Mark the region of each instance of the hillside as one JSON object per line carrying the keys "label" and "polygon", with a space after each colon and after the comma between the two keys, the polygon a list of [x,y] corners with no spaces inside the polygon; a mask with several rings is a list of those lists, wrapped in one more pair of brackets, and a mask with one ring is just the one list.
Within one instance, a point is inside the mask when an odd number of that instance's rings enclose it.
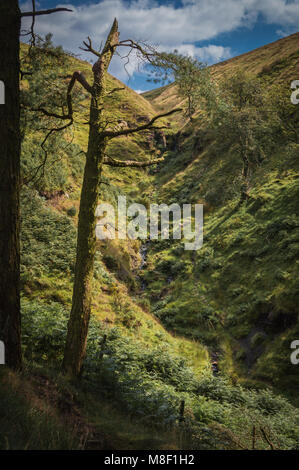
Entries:
{"label": "hillside", "polygon": [[[160,201],[204,203],[205,219],[203,248],[194,256],[185,253],[180,245],[174,243],[167,246],[153,245],[148,257],[148,268],[143,275],[151,297],[156,299],[153,305],[154,312],[167,327],[181,334],[186,334],[203,342],[222,354],[222,367],[238,380],[249,381],[258,380],[275,385],[294,397],[299,384],[298,369],[289,361],[291,341],[298,336],[298,199],[298,158],[299,154],[298,133],[291,142],[278,142],[271,155],[258,166],[251,180],[251,197],[246,205],[239,205],[236,185],[241,169],[237,154],[217,147],[210,138],[209,131],[198,116],[190,123],[183,124],[176,141],[167,155],[165,164],[159,173],[156,180]],[[219,82],[239,71],[248,72],[260,78],[265,89],[269,90],[278,85],[286,100],[290,94],[290,83],[299,76],[299,32],[288,37],[243,55],[213,66],[212,74]],[[177,97],[175,84],[143,94],[158,110],[167,109],[182,101]],[[293,122],[298,122],[298,111],[294,106]]]}
{"label": "hillside", "polygon": [[[219,153],[209,138],[208,130],[196,119],[190,125],[183,117],[164,119],[167,147],[162,132],[149,131],[130,137],[118,137],[108,149],[109,155],[122,159],[144,159],[163,154],[166,162],[150,170],[104,168],[99,199],[116,205],[117,195],[126,195],[128,200],[146,205],[156,202],[203,202],[205,211],[204,246],[199,252],[186,252],[178,241],[149,242],[144,247],[139,240],[111,240],[99,242],[93,284],[92,314],[83,374],[78,383],[70,383],[60,373],[71,301],[74,269],[77,217],[88,134],[88,95],[76,85],[74,96],[76,113],[74,126],[63,133],[56,134],[48,145],[46,163],[34,179],[35,168],[46,158],[40,146],[49,123],[23,110],[22,176],[22,323],[24,371],[16,373],[1,370],[0,431],[0,449],[251,449],[253,424],[259,423],[255,445],[257,449],[269,449],[268,437],[276,448],[295,449],[298,441],[298,411],[295,407],[298,376],[289,361],[289,343],[298,333],[297,319],[298,277],[298,221],[295,217],[298,199],[298,144],[282,145],[257,171],[252,182],[252,200],[240,207],[230,183],[241,169],[234,154]],[[140,96],[109,75],[107,88],[124,87],[107,100],[106,106],[113,125],[127,126],[145,121],[162,109],[166,110],[179,102],[173,85]],[[81,70],[90,79],[91,65],[50,46],[38,58],[35,75],[21,82],[23,98],[35,99],[39,92],[55,103],[55,94],[62,92],[73,70]],[[264,69],[275,61],[280,45],[274,44],[214,67],[216,74],[233,73],[235,65],[250,69],[260,53],[262,58],[255,74],[268,69],[265,80],[277,81],[276,66]],[[290,66],[298,73],[298,34],[283,40],[289,52],[280,56],[279,77],[287,76]],[[213,373],[211,363],[216,356],[220,373]],[[49,75],[53,81],[52,95],[48,95]],[[183,400],[185,405],[184,421],[179,418]],[[28,53],[27,46],[22,46],[22,57]]]}
{"label": "hillside", "polygon": [[[41,413],[41,421],[33,422],[26,438],[30,446],[56,447],[58,442],[47,433],[61,433],[65,436],[59,446],[79,446],[77,432],[81,440],[90,426],[90,439],[94,433],[101,437],[95,448],[107,445],[122,448],[139,448],[143,446],[179,445],[176,431],[169,439],[164,428],[155,430],[155,422],[176,422],[180,401],[180,388],[177,384],[183,376],[188,381],[196,380],[203,371],[210,373],[208,349],[194,341],[170,334],[150,311],[148,302],[139,297],[140,289],[138,275],[141,258],[139,241],[114,240],[98,243],[99,249],[96,260],[93,287],[92,315],[83,385],[74,388],[58,376],[63,354],[67,322],[71,305],[77,218],[84,162],[84,152],[87,146],[88,137],[86,124],[89,103],[86,96],[76,85],[75,96],[77,106],[76,121],[70,132],[55,135],[48,149],[46,165],[34,180],[30,180],[44,156],[40,146],[43,138],[39,120],[31,121],[27,115],[23,144],[22,168],[24,181],[31,181],[22,188],[22,313],[23,349],[26,371],[22,377],[2,373],[2,385],[13,397],[10,405],[3,400],[3,408],[16,407],[19,411],[18,430],[5,433],[7,441],[1,441],[0,446],[18,448],[27,445],[21,431],[31,419],[31,413]],[[105,169],[99,201],[116,203],[118,195],[126,195],[128,200],[146,203],[144,188],[150,188],[152,176],[142,169]],[[107,108],[114,122],[127,126],[143,122],[152,117],[155,111],[147,101],[110,75],[107,77],[109,90],[119,86],[125,89],[107,100]],[[160,133],[149,131],[130,138],[120,137],[108,148],[109,154],[120,158],[135,158],[141,160],[156,155],[164,145]],[[82,70],[88,80],[92,76],[91,65],[57,51],[56,70],[60,79],[74,70]],[[37,82],[47,80],[51,65],[47,60],[38,69]],[[19,380],[26,381],[26,395],[24,399],[18,398]],[[55,400],[65,400],[65,396],[69,396],[69,411],[61,410]],[[45,382],[55,390],[55,398],[48,403]],[[106,342],[103,366],[97,363],[103,341]],[[45,427],[45,441],[38,443],[38,426]],[[35,84],[25,79],[21,86],[25,94]],[[22,53],[27,54],[28,46],[22,46]],[[83,429],[76,429],[78,418]],[[89,401],[94,402],[94,408],[90,410]],[[51,423],[48,428],[44,421],[49,419]],[[130,418],[133,410],[135,418]]]}
{"label": "hillside", "polygon": [[[292,35],[281,39],[275,42],[241,55],[219,63],[211,67],[213,76],[220,80],[226,75],[230,76],[239,70],[262,77],[267,77],[271,80],[276,82],[286,80],[290,82],[296,78],[299,64],[299,32]],[[171,84],[143,93],[141,96],[147,99],[156,109],[163,110],[170,109],[182,101],[177,95],[175,84]]]}

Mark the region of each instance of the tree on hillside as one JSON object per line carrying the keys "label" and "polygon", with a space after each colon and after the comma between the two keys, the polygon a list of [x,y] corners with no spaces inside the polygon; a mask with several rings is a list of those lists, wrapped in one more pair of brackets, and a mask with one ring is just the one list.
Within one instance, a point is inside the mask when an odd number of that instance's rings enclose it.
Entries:
{"label": "tree on hillside", "polygon": [[[281,107],[275,105],[272,98],[263,88],[258,79],[240,72],[229,78],[224,77],[217,83],[214,79],[212,74],[208,68],[203,68],[201,63],[194,59],[174,53],[161,53],[155,59],[155,64],[158,69],[158,80],[165,80],[171,72],[178,88],[179,95],[187,99],[187,114],[191,117],[201,111],[206,119],[205,125],[218,147],[218,152],[231,151],[238,154],[242,163],[241,179],[241,202],[249,198],[250,180],[256,166],[270,153],[275,141],[275,134],[281,134],[280,128],[281,124]],[[291,126],[286,124],[286,129]]]}
{"label": "tree on hillside", "polygon": [[207,93],[207,84],[209,83],[207,79],[209,74],[208,70],[203,63],[192,57],[180,54],[176,50],[172,53],[164,53],[166,52],[157,53],[151,61],[149,68],[149,74],[154,77],[148,80],[151,81],[163,84],[171,79],[174,80],[179,96],[186,100],[187,104],[186,109],[186,115],[191,119],[197,108],[199,99],[205,88]]}
{"label": "tree on hillside", "polygon": [[270,97],[264,91],[258,79],[240,72],[228,79],[224,79],[219,86],[217,98],[213,100],[210,124],[214,133],[219,150],[224,151],[231,151],[238,154],[242,163],[241,182],[241,202],[249,198],[250,182],[254,170],[266,157],[270,153],[274,143],[274,135],[275,131],[279,126],[279,120],[276,109],[271,104]]}
{"label": "tree on hillside", "polygon": [[35,0],[32,0],[33,11],[21,13],[17,0],[1,0],[0,11],[0,79],[5,95],[5,104],[0,104],[0,133],[2,150],[0,164],[1,189],[0,194],[0,218],[1,222],[0,239],[0,255],[1,259],[0,272],[0,340],[4,342],[5,348],[6,364],[10,367],[17,369],[21,368],[21,333],[20,298],[20,216],[19,211],[20,189],[20,161],[21,145],[20,122],[20,94],[19,90],[20,64],[19,58],[20,48],[20,35],[21,17],[33,17],[30,34],[34,35],[34,20],[36,16],[61,11],[70,11],[65,8],[61,8],[42,11],[37,11],[35,7]]}
{"label": "tree on hillside", "polygon": [[[89,138],[80,203],[78,226],[77,250],[72,305],[71,313],[69,322],[63,366],[65,372],[70,376],[79,376],[85,353],[90,313],[92,280],[94,259],[96,250],[95,227],[96,223],[95,212],[98,200],[101,178],[102,164],[117,167],[145,167],[159,162],[162,158],[144,162],[116,160],[106,155],[106,149],[110,140],[119,136],[128,135],[148,129],[154,129],[157,120],[178,110],[156,116],[147,123],[139,126],[115,131],[105,116],[104,100],[107,93],[106,84],[106,73],[112,58],[118,47],[128,47],[137,51],[145,57],[149,54],[138,44],[130,40],[119,41],[118,23],[115,19],[104,46],[100,53],[93,48],[90,38],[85,44],[86,50],[97,56],[97,60],[93,67],[93,84],[89,85],[79,72],[75,72],[69,86],[77,79],[91,95],[89,126]],[[111,92],[120,91],[116,89]]]}
{"label": "tree on hillside", "polygon": [[[54,116],[58,109],[67,108],[65,87],[70,77],[67,70],[66,56],[61,46],[54,46],[52,42],[52,36],[49,32],[44,39],[37,37],[35,41],[35,47],[31,48],[29,55],[27,46],[21,49],[21,61],[25,69],[31,71],[25,76],[26,80],[21,88],[20,100],[21,110],[22,154],[21,165],[21,175],[23,183],[39,191],[42,196],[49,197],[54,196],[56,192],[64,189],[66,182],[66,171],[64,159],[65,155],[76,151],[78,156],[81,150],[73,144],[72,120],[62,121]],[[74,107],[79,106],[86,97],[79,87],[73,96],[72,101]],[[46,104],[47,114],[40,111]]]}
{"label": "tree on hillside", "polygon": [[106,150],[111,139],[132,134],[148,129],[157,129],[155,124],[158,119],[178,111],[174,110],[156,116],[144,124],[124,129],[119,129],[115,122],[110,120],[105,110],[105,99],[113,94],[122,90],[118,88],[108,91],[107,86],[107,71],[112,58],[119,47],[128,48],[127,58],[133,49],[144,60],[151,60],[154,53],[149,49],[131,40],[119,41],[118,23],[115,19],[104,46],[101,51],[94,50],[90,39],[84,43],[86,51],[90,52],[98,58],[93,67],[93,83],[89,84],[83,74],[79,71],[75,71],[71,77],[67,88],[66,99],[66,105],[62,107],[62,114],[53,111],[46,103],[32,109],[50,118],[60,119],[66,123],[49,130],[46,137],[52,132],[63,130],[74,122],[72,91],[77,81],[90,96],[89,131],[89,136],[80,202],[76,259],[72,306],[69,322],[63,365],[64,370],[70,377],[77,377],[80,373],[86,349],[86,343],[90,316],[91,296],[94,260],[96,249],[95,227],[96,223],[95,212],[98,200],[101,181],[102,166],[107,165],[115,167],[145,167],[160,162],[162,157],[148,161],[127,161],[117,160],[107,155]]}
{"label": "tree on hillside", "polygon": [[18,369],[21,365],[20,310],[19,272],[20,267],[19,226],[20,157],[20,118],[19,95],[19,53],[20,13],[17,0],[2,0],[0,6],[0,79],[3,83],[5,88],[5,104],[0,104],[0,130],[1,148],[0,171],[0,219],[1,223],[0,240],[0,338],[4,343],[5,347],[6,365]]}

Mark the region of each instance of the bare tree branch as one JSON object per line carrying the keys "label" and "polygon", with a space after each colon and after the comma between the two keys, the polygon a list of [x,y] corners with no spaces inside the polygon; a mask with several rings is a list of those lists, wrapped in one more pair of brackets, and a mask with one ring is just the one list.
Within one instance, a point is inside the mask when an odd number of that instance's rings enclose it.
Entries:
{"label": "bare tree branch", "polygon": [[[67,98],[68,114],[64,114],[60,115],[56,113],[51,112],[42,107],[36,108],[30,108],[31,111],[40,112],[49,117],[53,117],[58,119],[67,120],[69,119],[71,121],[70,126],[73,122],[73,116],[72,97],[71,93],[75,84],[76,80],[88,91],[91,93],[92,92],[92,88],[88,83],[83,74],[79,71],[75,71],[73,74],[68,86],[67,93]],[[23,105],[23,106],[28,108],[28,106]]]}
{"label": "bare tree branch", "polygon": [[125,40],[121,41],[116,45],[118,46],[129,47],[136,50],[146,59],[151,63],[152,59],[157,55],[157,53],[152,46],[147,45],[143,47],[138,43],[130,39]]}
{"label": "bare tree branch", "polygon": [[116,160],[111,157],[106,156],[108,157],[104,157],[103,164],[114,167],[139,167],[137,168],[143,167],[147,167],[158,163],[163,161],[164,157],[157,158],[149,161],[145,161],[125,160],[127,161]]}
{"label": "bare tree branch", "polygon": [[92,86],[90,86],[85,77],[84,74],[79,71],[75,71],[72,76],[71,80],[68,87],[68,92],[66,93],[70,94],[74,85],[76,80],[90,93],[92,93]]}
{"label": "bare tree branch", "polygon": [[32,76],[33,74],[32,72],[24,71],[20,69],[21,79],[22,81],[24,77],[25,76]]}
{"label": "bare tree branch", "polygon": [[83,41],[83,43],[85,46],[85,48],[80,47],[79,49],[80,49],[86,52],[90,52],[100,58],[101,57],[101,53],[95,50],[92,46],[92,42],[89,36],[87,37],[88,43],[85,41]]}
{"label": "bare tree branch", "polygon": [[29,179],[24,180],[25,184],[27,184],[33,181],[37,176],[40,170],[42,170],[42,176],[43,176],[46,163],[47,163],[48,156],[48,152],[45,146],[46,143],[49,138],[53,133],[62,131],[71,126],[73,122],[71,118],[70,122],[61,127],[55,128],[50,129],[48,133],[46,135],[41,145],[41,147],[44,153],[44,158],[41,164],[37,167],[35,169],[34,175]]}
{"label": "bare tree branch", "polygon": [[265,440],[268,444],[270,446],[271,450],[275,450],[274,444],[272,443],[267,435],[266,431],[261,427],[260,428],[261,432]]}
{"label": "bare tree branch", "polygon": [[53,8],[55,9],[42,10],[38,11],[26,12],[21,12],[21,17],[25,17],[36,16],[46,15],[58,12],[73,12],[73,10],[66,8]]}
{"label": "bare tree branch", "polygon": [[120,87],[122,88],[115,88],[111,90],[111,91],[106,94],[106,96],[111,95],[116,92],[119,91],[125,90],[125,87]]}
{"label": "bare tree branch", "polygon": [[23,104],[23,108],[27,108],[31,110],[29,111],[35,112],[39,112],[43,113],[46,116],[64,120],[71,119],[71,117],[69,114],[63,115],[61,115],[48,111],[42,107],[36,108],[32,108]]}
{"label": "bare tree branch", "polygon": [[170,111],[169,112],[158,115],[153,118],[147,123],[143,125],[133,128],[116,131],[107,131],[103,132],[104,137],[113,138],[123,135],[128,135],[134,133],[139,132],[143,130],[150,129],[154,128],[153,123],[157,120],[164,117],[174,114],[174,113],[182,111],[181,107]]}
{"label": "bare tree branch", "polygon": [[30,32],[31,34],[31,39],[29,51],[29,56],[30,54],[31,48],[35,46],[36,41],[36,37],[34,33],[35,19],[36,7],[35,0],[32,0],[32,8],[33,12],[31,28]]}
{"label": "bare tree branch", "polygon": [[256,428],[257,427],[253,426],[252,431],[252,450],[255,450],[256,436]]}

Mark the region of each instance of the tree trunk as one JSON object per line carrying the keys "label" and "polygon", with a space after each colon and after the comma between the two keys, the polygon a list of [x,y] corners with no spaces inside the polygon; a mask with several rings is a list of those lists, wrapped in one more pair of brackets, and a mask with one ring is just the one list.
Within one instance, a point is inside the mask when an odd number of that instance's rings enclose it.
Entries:
{"label": "tree trunk", "polygon": [[242,170],[243,181],[241,187],[241,202],[243,202],[249,199],[249,165],[247,157],[245,158],[243,158],[243,172]]}
{"label": "tree trunk", "polygon": [[249,189],[250,167],[250,163],[248,153],[248,139],[246,138],[244,144],[242,140],[241,141],[241,154],[242,158],[243,166],[242,172],[243,182],[241,186],[241,195],[240,202],[242,203],[247,200],[249,199]]}
{"label": "tree trunk", "polygon": [[105,75],[113,55],[118,39],[118,25],[115,19],[101,55],[93,67],[94,79],[90,109],[89,138],[81,197],[78,224],[77,251],[73,292],[72,307],[69,322],[63,365],[63,369],[70,378],[79,377],[86,350],[86,345],[91,305],[92,282],[94,267],[94,260],[96,249],[95,226],[96,225],[95,212],[98,200],[102,165],[106,147],[108,142],[107,137],[102,137],[101,130],[105,129],[103,102],[106,91],[105,86]]}
{"label": "tree trunk", "polygon": [[20,335],[21,331],[20,318],[20,291],[19,272],[20,268],[19,225],[20,157],[20,115],[19,92],[19,55],[20,13],[17,0],[1,0],[0,7],[0,79],[3,83],[5,88],[5,104],[0,104],[0,134],[1,148],[0,171],[0,292],[0,340],[4,342],[6,364],[10,367],[17,369],[21,367],[21,342]]}

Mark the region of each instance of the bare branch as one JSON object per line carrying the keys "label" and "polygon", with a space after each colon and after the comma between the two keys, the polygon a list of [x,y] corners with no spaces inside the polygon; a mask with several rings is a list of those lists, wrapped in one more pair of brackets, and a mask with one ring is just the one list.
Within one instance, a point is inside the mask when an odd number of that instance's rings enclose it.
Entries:
{"label": "bare branch", "polygon": [[266,432],[261,426],[260,428],[261,432],[265,440],[268,444],[270,446],[271,450],[275,450],[275,448],[273,444],[270,440],[266,433]]}
{"label": "bare branch", "polygon": [[156,55],[157,54],[153,47],[147,45],[143,47],[138,43],[130,39],[126,39],[128,40],[119,41],[118,46],[129,47],[138,51],[141,55],[143,57],[149,61],[150,63],[152,60]]}
{"label": "bare branch", "polygon": [[106,96],[111,95],[116,92],[119,91],[125,90],[125,87],[120,87],[122,88],[115,88],[110,91],[111,92],[106,93]]}
{"label": "bare branch", "polygon": [[68,94],[70,94],[74,85],[76,80],[90,93],[92,93],[92,86],[90,86],[85,77],[84,74],[79,71],[75,71],[72,76],[71,80],[68,87]]}
{"label": "bare branch", "polygon": [[31,28],[30,32],[31,34],[31,39],[29,51],[29,57],[30,55],[31,48],[35,46],[36,42],[36,37],[34,33],[35,19],[36,7],[35,0],[32,0],[32,8],[33,12]]}
{"label": "bare branch", "polygon": [[158,163],[164,160],[164,157],[157,158],[149,161],[145,161],[125,160],[127,161],[116,160],[111,157],[106,156],[108,157],[104,157],[103,164],[108,165],[114,167],[139,167],[137,168],[143,167],[147,167]]}
{"label": "bare branch", "polygon": [[28,12],[23,12],[21,13],[21,17],[37,16],[46,15],[58,12],[73,12],[73,10],[66,8],[56,8],[52,9],[44,10]]}
{"label": "bare branch", "polygon": [[41,145],[41,147],[44,153],[44,157],[43,161],[35,170],[35,172],[31,179],[25,182],[27,183],[35,179],[41,169],[44,171],[48,156],[48,152],[45,146],[47,141],[53,133],[62,131],[69,127],[73,124],[73,117],[72,96],[71,94],[76,81],[78,81],[87,91],[92,92],[92,87],[89,85],[84,76],[80,71],[75,71],[72,76],[67,89],[67,100],[68,114],[63,114],[61,115],[48,111],[42,107],[37,108],[35,109],[31,108],[31,111],[40,112],[49,117],[53,117],[57,119],[65,120],[69,120],[69,122],[62,126],[53,128],[49,130],[44,139]]}
{"label": "bare branch", "polygon": [[111,49],[111,47],[114,51],[118,45],[119,41],[118,20],[115,18],[109,34],[107,38],[106,42],[102,51],[102,55],[112,50]]}
{"label": "bare branch", "polygon": [[[36,108],[30,108],[31,111],[40,112],[49,117],[53,117],[58,119],[67,120],[71,120],[70,126],[73,122],[73,115],[72,98],[71,93],[73,88],[76,81],[77,80],[87,91],[92,92],[92,87],[89,85],[84,76],[80,71],[75,71],[73,74],[68,86],[67,93],[67,98],[68,114],[64,114],[60,115],[49,111],[42,107]],[[29,107],[22,105],[25,107]]]}
{"label": "bare branch", "polygon": [[23,79],[23,77],[26,76],[32,76],[33,74],[32,72],[24,71],[20,69],[21,79],[22,81]]}
{"label": "bare branch", "polygon": [[252,450],[255,450],[256,436],[256,428],[257,427],[253,426],[252,431]]}
{"label": "bare branch", "polygon": [[86,52],[90,52],[100,58],[101,57],[101,53],[95,50],[92,46],[92,42],[89,36],[87,37],[88,43],[85,41],[83,41],[83,43],[85,46],[85,48],[80,47],[80,49]]}
{"label": "bare branch", "polygon": [[42,143],[41,142],[41,147],[44,153],[44,158],[41,164],[37,167],[35,169],[34,175],[29,179],[24,180],[25,184],[27,184],[33,181],[37,176],[40,170],[43,170],[42,176],[44,173],[45,165],[46,165],[48,157],[48,152],[45,146],[46,143],[49,138],[53,133],[62,131],[71,126],[73,122],[71,118],[70,122],[61,127],[55,128],[50,129],[48,133],[46,135]]}
{"label": "bare branch", "polygon": [[147,123],[143,125],[133,128],[116,131],[107,131],[103,133],[104,136],[110,138],[114,138],[123,135],[127,135],[138,132],[148,129],[152,129],[155,121],[161,118],[174,114],[174,113],[182,111],[181,107],[170,111],[169,112],[158,115],[153,118]]}
{"label": "bare branch", "polygon": [[25,108],[27,108],[31,110],[29,111],[36,112],[40,112],[49,117],[53,117],[55,118],[64,120],[71,119],[71,117],[69,114],[65,115],[61,115],[48,111],[42,107],[36,108],[32,108],[23,104],[22,106]]}

